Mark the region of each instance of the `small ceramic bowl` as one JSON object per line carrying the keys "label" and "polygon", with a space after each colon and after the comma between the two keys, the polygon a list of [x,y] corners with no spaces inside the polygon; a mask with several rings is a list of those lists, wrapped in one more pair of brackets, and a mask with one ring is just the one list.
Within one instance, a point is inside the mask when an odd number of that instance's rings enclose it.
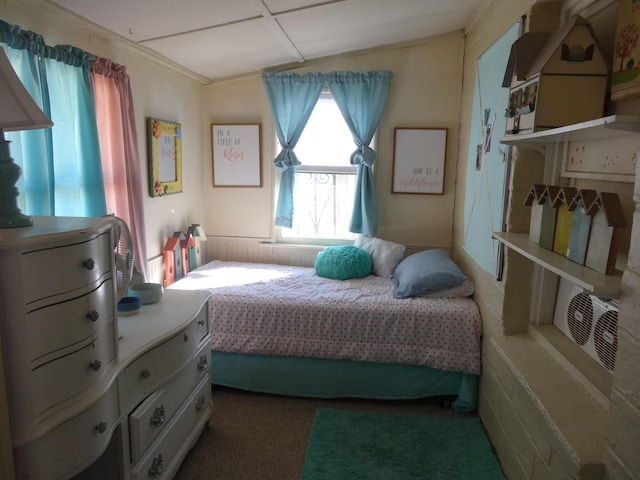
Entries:
{"label": "small ceramic bowl", "polygon": [[162,299],[163,295],[163,288],[161,284],[157,283],[139,283],[129,287],[128,292],[129,296],[138,297],[143,305],[156,303]]}
{"label": "small ceramic bowl", "polygon": [[135,315],[139,313],[141,302],[138,297],[130,296],[126,296],[121,299],[118,303],[118,315],[123,316],[128,316]]}

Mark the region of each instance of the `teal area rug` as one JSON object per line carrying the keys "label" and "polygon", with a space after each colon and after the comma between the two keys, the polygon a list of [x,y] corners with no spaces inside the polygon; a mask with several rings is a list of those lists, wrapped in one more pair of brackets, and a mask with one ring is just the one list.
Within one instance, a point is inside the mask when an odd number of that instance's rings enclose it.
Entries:
{"label": "teal area rug", "polygon": [[441,480],[504,480],[505,478],[477,417],[446,417],[343,411],[334,409],[317,409],[306,452],[302,480],[407,480],[418,479]]}

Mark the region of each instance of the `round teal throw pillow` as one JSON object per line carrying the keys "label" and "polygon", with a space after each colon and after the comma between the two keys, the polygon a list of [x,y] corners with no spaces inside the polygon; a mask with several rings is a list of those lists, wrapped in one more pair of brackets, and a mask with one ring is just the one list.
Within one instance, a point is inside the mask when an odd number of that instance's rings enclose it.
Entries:
{"label": "round teal throw pillow", "polygon": [[333,279],[343,280],[366,277],[371,272],[372,266],[371,258],[369,253],[362,249],[351,245],[331,246],[318,253],[314,265],[317,276]]}

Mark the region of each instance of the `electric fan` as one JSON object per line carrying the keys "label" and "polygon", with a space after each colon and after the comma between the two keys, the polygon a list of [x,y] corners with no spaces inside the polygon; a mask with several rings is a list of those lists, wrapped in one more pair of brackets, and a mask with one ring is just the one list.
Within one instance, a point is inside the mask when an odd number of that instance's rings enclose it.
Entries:
{"label": "electric fan", "polygon": [[132,238],[128,227],[125,221],[118,217],[113,216],[114,222],[114,246],[116,286],[117,288],[117,301],[121,300],[128,292],[129,285],[139,283],[143,280],[140,273],[134,265],[134,254]]}

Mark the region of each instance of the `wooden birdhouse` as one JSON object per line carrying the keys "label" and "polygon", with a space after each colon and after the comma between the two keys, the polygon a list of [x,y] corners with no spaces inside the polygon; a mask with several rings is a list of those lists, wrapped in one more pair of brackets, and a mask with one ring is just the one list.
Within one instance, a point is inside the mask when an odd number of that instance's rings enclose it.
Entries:
{"label": "wooden birdhouse", "polygon": [[567,258],[581,265],[584,265],[589,241],[593,215],[598,210],[595,204],[597,197],[597,193],[595,190],[581,189],[575,196],[572,202],[568,205],[568,209],[573,212],[571,219],[571,223],[568,244],[566,252]]}
{"label": "wooden birdhouse", "polygon": [[552,33],[534,32],[526,33],[513,43],[502,86],[510,88],[506,126],[507,134],[529,133],[586,121],[601,117],[604,113],[607,90],[608,67],[597,45],[590,24],[580,16],[573,16],[561,27]]}
{"label": "wooden birdhouse", "polygon": [[165,244],[163,248],[165,271],[165,288],[175,282],[176,278],[175,276],[176,262],[176,258],[180,259],[180,239],[175,237],[170,237]]}
{"label": "wooden birdhouse", "polygon": [[613,274],[615,270],[615,266],[618,249],[619,231],[627,225],[621,203],[617,193],[600,192],[594,206],[597,210],[593,216],[588,250],[586,255],[585,266],[605,274]]}
{"label": "wooden birdhouse", "polygon": [[191,257],[190,252],[195,250],[195,242],[194,237],[189,233],[184,234],[184,240],[181,240],[181,252],[182,258],[183,272],[185,276],[191,271],[191,264],[190,259]]}
{"label": "wooden birdhouse", "polygon": [[562,187],[558,189],[552,204],[556,210],[556,220],[553,244],[552,249],[555,252],[565,256],[569,241],[569,236],[571,228],[571,224],[573,213],[569,208],[578,192],[577,188],[569,187]]}
{"label": "wooden birdhouse", "polygon": [[205,247],[204,243],[207,241],[206,236],[202,227],[198,224],[193,224],[186,230],[194,237],[195,243],[195,247],[190,253],[189,261],[189,265],[190,271],[202,265],[204,258],[204,253],[203,251]]}

